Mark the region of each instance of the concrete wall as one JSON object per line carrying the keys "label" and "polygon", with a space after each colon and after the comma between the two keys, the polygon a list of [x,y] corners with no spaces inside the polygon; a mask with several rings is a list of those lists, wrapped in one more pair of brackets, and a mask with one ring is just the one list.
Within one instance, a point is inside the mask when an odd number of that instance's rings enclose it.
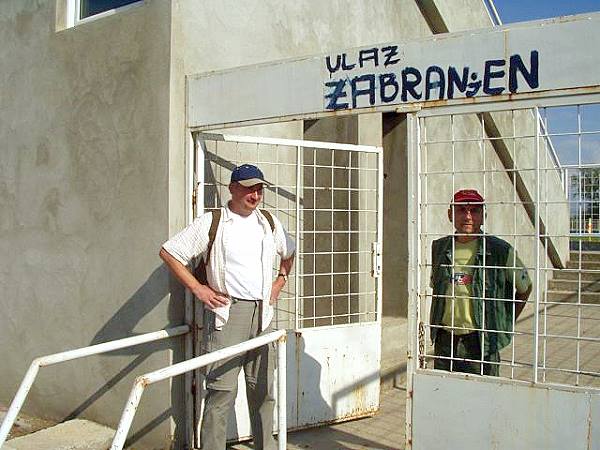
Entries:
{"label": "concrete wall", "polygon": [[[67,29],[61,29],[60,10],[65,2],[18,0],[0,2],[0,53],[2,104],[0,111],[0,252],[0,357],[0,402],[9,403],[27,367],[34,357],[154,330],[183,322],[181,305],[169,302],[168,278],[156,253],[169,232],[168,197],[168,163],[170,3],[153,0],[115,15]],[[149,345],[42,369],[25,406],[25,412],[57,420],[73,416],[88,417],[113,427],[118,420],[135,375],[167,365],[181,349],[180,338],[157,345]],[[170,431],[169,417],[181,402],[176,390],[164,383],[151,389],[143,400],[132,433],[137,448],[149,442],[168,444]]]}
{"label": "concrete wall", "polygon": [[424,6],[424,12],[436,9],[443,20],[449,32],[457,32],[466,30],[490,27],[491,22],[483,0],[424,0],[421,2]]}
{"label": "concrete wall", "polygon": [[[30,360],[36,356],[162,328],[183,321],[182,290],[170,280],[156,255],[160,243],[185,224],[185,153],[190,138],[185,126],[185,77],[192,74],[394,40],[405,40],[429,35],[432,31],[416,3],[410,0],[366,1],[237,1],[149,0],[122,12],[70,28],[64,28],[64,1],[13,0],[0,3],[0,56],[3,99],[0,114],[0,140],[6,148],[0,153],[0,249],[5,256],[0,262],[0,306],[6,313],[0,318],[1,368],[0,401],[9,402]],[[181,358],[181,339],[43,370],[26,406],[28,412],[55,419],[77,415],[115,426],[134,376]],[[142,403],[132,434],[136,446],[167,447],[172,431],[169,418],[175,412],[176,433],[181,440],[182,389],[177,380],[172,387],[167,383],[152,388]],[[303,127],[296,123],[248,131],[287,137],[302,137]],[[444,11],[452,25],[454,16],[478,13],[473,0],[463,11]],[[371,132],[359,129],[357,139]]]}

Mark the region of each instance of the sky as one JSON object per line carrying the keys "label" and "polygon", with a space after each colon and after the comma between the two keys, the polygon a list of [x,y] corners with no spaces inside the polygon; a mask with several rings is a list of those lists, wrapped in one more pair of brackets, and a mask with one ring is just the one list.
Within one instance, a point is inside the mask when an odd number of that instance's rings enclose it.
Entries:
{"label": "sky", "polygon": [[503,23],[526,21],[568,15],[578,14],[596,11],[600,11],[600,0],[494,0],[494,3]]}
{"label": "sky", "polygon": [[[579,110],[575,106],[563,107],[544,108],[540,112],[548,127],[548,133],[570,133],[577,132],[578,124],[577,112],[581,115],[580,123],[582,131],[590,133],[585,135],[557,136],[552,136],[551,139],[562,165],[573,165],[600,164],[600,104],[582,106]],[[504,24],[569,15],[600,11],[600,0],[493,0],[501,19]],[[577,203],[571,203],[571,212],[577,211]]]}

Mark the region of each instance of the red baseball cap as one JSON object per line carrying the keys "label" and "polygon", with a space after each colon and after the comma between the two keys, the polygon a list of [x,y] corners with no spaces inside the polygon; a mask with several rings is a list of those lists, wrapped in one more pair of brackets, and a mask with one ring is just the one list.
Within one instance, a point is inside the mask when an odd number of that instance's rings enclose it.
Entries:
{"label": "red baseball cap", "polygon": [[478,191],[474,189],[463,189],[458,191],[454,194],[452,202],[453,204],[460,203],[477,203],[484,204],[484,198],[480,195]]}

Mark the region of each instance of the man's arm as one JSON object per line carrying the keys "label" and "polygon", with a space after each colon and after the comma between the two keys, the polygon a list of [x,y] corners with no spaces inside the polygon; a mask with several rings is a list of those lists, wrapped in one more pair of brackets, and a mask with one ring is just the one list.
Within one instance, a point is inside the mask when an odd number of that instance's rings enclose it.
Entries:
{"label": "man's arm", "polygon": [[166,250],[161,248],[159,255],[176,278],[199,299],[208,307],[211,309],[227,305],[228,301],[227,297],[223,294],[215,291],[213,289],[206,285],[201,284],[186,267]]}
{"label": "man's arm", "polygon": [[[286,283],[286,279],[282,276],[278,276],[273,282],[271,292],[270,304],[273,304],[277,302],[280,293],[282,289]],[[287,276],[291,271],[293,264],[294,258],[294,254],[290,258],[286,259],[282,259],[280,263],[279,273]]]}
{"label": "man's arm", "polygon": [[515,301],[515,322],[519,316],[522,312],[526,304],[526,302],[532,290],[532,286],[530,283],[528,288],[525,292],[521,293],[517,291],[515,294],[515,299],[520,301]]}
{"label": "man's arm", "polygon": [[515,322],[524,309],[529,296],[532,290],[532,283],[525,266],[514,249],[511,247],[508,256],[507,266],[512,266],[514,260],[514,266],[517,268],[511,273],[514,278],[515,296]]}

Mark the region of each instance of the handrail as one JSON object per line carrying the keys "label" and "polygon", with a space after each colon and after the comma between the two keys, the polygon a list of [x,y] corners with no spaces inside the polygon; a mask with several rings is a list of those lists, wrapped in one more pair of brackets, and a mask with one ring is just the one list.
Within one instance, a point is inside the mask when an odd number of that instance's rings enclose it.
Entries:
{"label": "handrail", "polygon": [[95,355],[141,344],[181,335],[188,333],[191,328],[187,325],[182,325],[176,327],[98,344],[90,346],[44,356],[34,359],[25,375],[0,427],[0,448],[2,447],[12,427],[17,416],[25,401],[26,397],[34,382],[40,367],[56,364],[88,356]]}
{"label": "handrail", "polygon": [[278,360],[277,368],[278,377],[278,391],[277,395],[278,407],[278,425],[279,431],[278,446],[279,450],[285,450],[287,443],[286,390],[286,330],[277,330],[229,347],[219,350],[154,371],[136,378],[125,406],[110,450],[122,450],[145,388],[151,384],[183,374],[223,359],[232,357],[278,340],[277,354]]}
{"label": "handrail", "polygon": [[567,172],[565,168],[561,165],[560,160],[557,153],[553,143],[551,137],[548,133],[547,127],[538,111],[537,115],[537,119],[540,123],[541,135],[544,139],[547,145],[550,150],[550,154],[558,172],[559,172],[559,176],[563,185],[563,190],[567,195],[567,187],[568,183],[567,176]]}
{"label": "handrail", "polygon": [[[559,172],[561,180],[563,184],[563,191],[567,194],[567,183],[565,171],[561,164],[551,139],[547,132],[545,124],[541,116],[538,111],[537,118],[540,122],[542,133],[550,149],[550,154]],[[482,0],[487,11],[493,26],[502,26],[503,24],[502,20],[497,10],[493,0]]]}
{"label": "handrail", "polygon": [[498,12],[494,3],[494,0],[483,0],[484,6],[485,7],[487,11],[493,26],[499,26],[503,25],[503,23]]}

